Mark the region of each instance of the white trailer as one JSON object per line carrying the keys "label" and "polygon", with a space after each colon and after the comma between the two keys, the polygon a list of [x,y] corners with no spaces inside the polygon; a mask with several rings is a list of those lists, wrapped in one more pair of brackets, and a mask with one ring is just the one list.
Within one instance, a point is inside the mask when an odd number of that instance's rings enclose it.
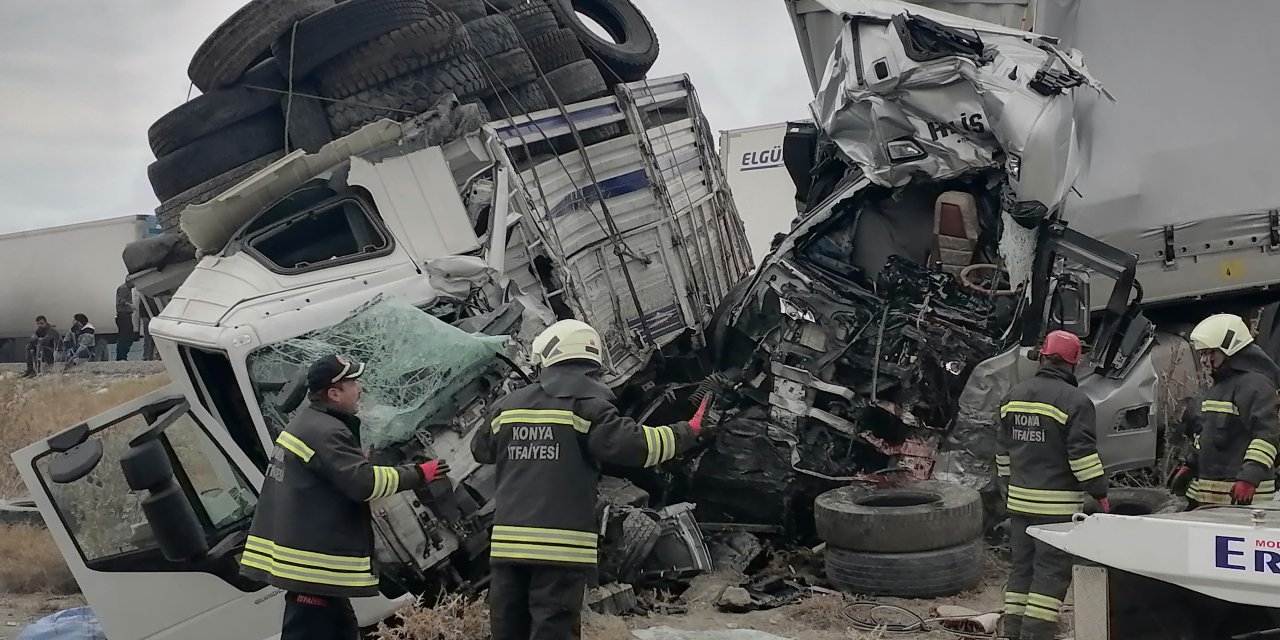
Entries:
{"label": "white trailer", "polygon": [[739,214],[746,228],[746,235],[757,263],[767,255],[776,234],[788,232],[797,212],[794,183],[783,162],[783,144],[789,124],[783,122],[722,131],[720,142],[721,162]]}
{"label": "white trailer", "polygon": [[42,314],[62,332],[68,329],[75,313],[86,314],[98,330],[101,346],[113,341],[116,331],[114,297],[116,288],[125,282],[127,272],[121,257],[126,244],[160,233],[153,215],[128,215],[94,221],[9,234],[0,236],[0,270],[4,275],[0,280],[0,361],[23,362],[25,343],[34,330],[34,318]]}

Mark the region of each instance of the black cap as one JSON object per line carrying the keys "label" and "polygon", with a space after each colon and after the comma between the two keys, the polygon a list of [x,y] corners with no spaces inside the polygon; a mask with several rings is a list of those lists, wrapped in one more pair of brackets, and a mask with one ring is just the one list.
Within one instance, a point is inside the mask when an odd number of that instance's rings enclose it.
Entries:
{"label": "black cap", "polygon": [[344,380],[358,379],[363,373],[365,368],[364,363],[347,359],[335,354],[322,358],[312,365],[308,371],[307,378],[308,389],[313,393],[327,389]]}

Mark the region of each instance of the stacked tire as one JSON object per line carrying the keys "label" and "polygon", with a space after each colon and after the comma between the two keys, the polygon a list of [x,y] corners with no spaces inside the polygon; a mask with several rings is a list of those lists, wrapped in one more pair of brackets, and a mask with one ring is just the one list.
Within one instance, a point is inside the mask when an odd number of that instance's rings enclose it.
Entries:
{"label": "stacked tire", "polygon": [[[324,0],[251,0],[224,22],[199,46],[188,67],[189,80],[203,93],[157,120],[147,134],[156,159],[147,172],[160,205],[156,213],[165,232],[177,233],[178,214],[187,205],[203,203],[296,148],[314,152],[329,142],[383,118],[403,121],[427,111],[450,93],[462,102],[482,104],[488,117],[500,119],[607,95],[615,83],[642,79],[657,57],[657,35],[629,0]],[[581,11],[617,35],[617,44],[596,36],[576,14]],[[621,133],[616,126],[590,131],[589,144]]]}
{"label": "stacked tire", "polygon": [[842,487],[820,495],[813,504],[817,535],[826,543],[825,562],[826,577],[838,589],[852,594],[916,598],[928,598],[952,595],[976,587],[982,580],[984,546],[981,541],[982,515],[981,497],[977,491],[957,485],[929,481],[898,488]]}

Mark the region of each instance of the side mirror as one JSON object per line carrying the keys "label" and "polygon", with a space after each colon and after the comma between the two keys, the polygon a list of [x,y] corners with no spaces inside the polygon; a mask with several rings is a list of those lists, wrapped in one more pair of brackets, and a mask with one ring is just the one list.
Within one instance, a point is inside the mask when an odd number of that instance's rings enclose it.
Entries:
{"label": "side mirror", "polygon": [[1082,338],[1088,337],[1091,330],[1090,322],[1089,273],[1082,271],[1071,271],[1059,276],[1056,282],[1050,299],[1048,324],[1050,328],[1060,328]]}
{"label": "side mirror", "polygon": [[162,430],[185,410],[185,405],[173,410],[156,424],[131,442],[129,450],[121,458],[120,465],[127,484],[131,490],[149,492],[141,504],[145,516],[165,558],[173,563],[201,560],[209,554],[209,548],[202,526],[186,494],[176,480],[168,453],[160,437]]}

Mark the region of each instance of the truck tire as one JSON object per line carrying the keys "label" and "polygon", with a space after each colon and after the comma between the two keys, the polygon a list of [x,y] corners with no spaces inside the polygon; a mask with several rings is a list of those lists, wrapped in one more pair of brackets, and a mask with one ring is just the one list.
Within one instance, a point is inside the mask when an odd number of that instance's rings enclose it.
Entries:
{"label": "truck tire", "polygon": [[979,538],[982,531],[983,514],[980,493],[964,486],[932,481],[926,481],[903,487],[878,489],[859,486],[845,486],[819,495],[814,504],[815,525],[818,536],[829,544],[853,551],[885,553],[919,552],[957,546]]}
{"label": "truck tire", "polygon": [[224,191],[260,170],[283,157],[283,151],[276,151],[254,160],[208,180],[162,203],[155,211],[159,225],[163,231],[185,236],[180,229],[180,214],[187,205],[203,204],[215,198]]}
{"label": "truck tire", "polygon": [[[611,87],[618,82],[630,82],[642,80],[655,63],[659,53],[659,42],[653,27],[635,5],[628,0],[550,0],[550,5],[561,25],[574,32],[592,59],[598,61],[603,75]],[[598,35],[577,16],[579,12],[595,21],[613,37],[611,41]]]}
{"label": "truck tire", "polygon": [[487,86],[479,95],[486,98],[494,96],[500,92],[505,92],[512,88],[532,82],[537,78],[537,73],[534,67],[533,60],[525,50],[517,48],[488,58],[480,65],[484,73]]}
{"label": "truck tire", "polygon": [[976,586],[981,582],[983,567],[981,543],[974,541],[962,545],[922,552],[906,553],[873,553],[847,550],[828,544],[824,561],[827,579],[839,590],[853,594],[911,598],[929,598],[953,595]]}
{"label": "truck tire", "polygon": [[464,23],[472,22],[484,17],[487,13],[485,0],[431,0],[436,7],[445,12],[454,14]]}
{"label": "truck tire", "polygon": [[194,141],[151,164],[148,168],[148,176],[156,196],[163,202],[193,187],[253,160],[283,148],[284,144],[283,119],[278,109],[270,109]]}
{"label": "truck tire", "polygon": [[518,8],[526,2],[526,0],[486,0],[486,6],[492,16],[496,12],[503,12]]}
{"label": "truck tire", "polygon": [[567,29],[557,29],[528,41],[528,50],[536,62],[540,71],[546,73],[586,59],[586,55],[575,34]]}
{"label": "truck tire", "polygon": [[512,20],[521,36],[526,41],[530,41],[559,28],[556,16],[544,0],[531,0],[527,3],[505,13]]}
{"label": "truck tire", "polygon": [[471,47],[469,37],[460,20],[453,14],[445,13],[425,19],[387,33],[375,39],[339,55],[317,70],[313,77],[320,95],[331,99],[340,100],[425,67],[460,56]]}
{"label": "truck tire", "polygon": [[537,82],[528,82],[484,99],[484,105],[487,111],[494,120],[505,120],[511,116],[517,116],[543,110],[548,107],[547,102]]}
{"label": "truck tire", "polygon": [[314,153],[334,139],[323,104],[320,100],[308,96],[316,95],[316,90],[311,84],[294,84],[295,95],[282,97],[280,101],[281,110],[285,115],[286,134],[290,149],[296,148],[302,149],[308,153]]}
{"label": "truck tire", "polygon": [[261,112],[278,103],[280,95],[274,91],[284,91],[287,85],[285,79],[273,61],[267,60],[250,69],[237,85],[200,95],[170,111],[152,124],[147,133],[150,146],[156,158],[161,158],[195,140]]}
{"label": "truck tire", "polygon": [[467,58],[460,58],[402,76],[384,85],[360,92],[344,100],[326,105],[331,127],[336,135],[344,136],[365,124],[384,118],[403,121],[428,110],[448,93],[456,94],[460,102],[467,102],[485,89],[486,82],[478,64]]}
{"label": "truck tire", "polygon": [[427,0],[346,0],[299,21],[295,28],[288,31],[272,45],[274,57],[282,73],[292,76],[296,79],[307,77],[320,66],[345,52],[388,33],[440,14]]}
{"label": "truck tire", "polygon": [[[1177,513],[1188,510],[1189,502],[1185,497],[1175,495],[1163,488],[1122,488],[1111,488],[1108,492],[1108,497],[1111,507],[1111,513],[1119,515],[1147,515]],[[1090,497],[1086,497],[1084,511],[1087,515],[1101,512],[1098,501]]]}
{"label": "truck tire", "polygon": [[465,28],[473,47],[474,54],[481,58],[487,58],[514,49],[521,47],[519,33],[510,18],[505,15],[492,15],[466,24]]}
{"label": "truck tire", "polygon": [[252,0],[226,20],[198,47],[188,68],[189,79],[204,93],[234,84],[255,61],[300,20],[334,5],[334,0]]}
{"label": "truck tire", "polygon": [[622,524],[623,536],[615,551],[604,556],[602,571],[604,576],[617,582],[628,583],[634,581],[642,569],[644,561],[652,551],[661,536],[661,526],[641,510],[634,510],[625,517]]}
{"label": "truck tire", "polygon": [[555,105],[558,99],[561,104],[567,105],[608,95],[609,89],[596,66],[590,60],[583,60],[545,73],[541,81],[543,92],[549,104]]}

